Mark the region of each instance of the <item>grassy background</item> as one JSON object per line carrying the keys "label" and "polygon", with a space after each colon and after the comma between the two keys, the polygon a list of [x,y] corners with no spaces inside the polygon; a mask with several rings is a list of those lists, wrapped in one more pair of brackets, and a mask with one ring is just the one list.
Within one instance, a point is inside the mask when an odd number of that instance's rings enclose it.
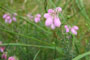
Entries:
{"label": "grassy background", "polygon": [[[3,42],[6,47],[7,56],[15,56],[20,60],[71,60],[77,56],[85,52],[90,51],[90,18],[89,20],[90,14],[90,10],[89,5],[90,7],[90,1],[88,0],[12,0],[14,2],[12,3],[11,4],[11,0],[4,0],[0,0],[0,40],[3,41]],[[63,10],[61,14],[60,13],[61,23],[62,21],[62,26],[59,28],[55,29],[55,31],[53,31],[45,26],[44,21],[45,23],[45,19],[43,18],[43,14],[50,8],[54,8],[56,7],[62,7]],[[4,13],[14,13],[14,12],[18,13],[17,20],[17,22],[12,22],[12,24],[7,24],[5,23],[3,18],[2,17]],[[78,35],[76,36],[72,36],[72,34],[65,34],[65,32],[64,25],[66,24],[71,25],[71,26],[75,25],[79,26]],[[26,15],[29,13],[31,13],[33,15],[40,13],[42,16],[41,21],[38,23],[37,24],[29,20]],[[89,60],[90,58],[90,56],[87,56],[81,59],[82,60]],[[55,40],[57,40],[57,44],[55,44]],[[55,53],[55,46],[57,47]],[[73,40],[74,42],[74,47],[73,44]],[[55,35],[56,33],[57,37]],[[69,37],[71,38],[66,38]]]}

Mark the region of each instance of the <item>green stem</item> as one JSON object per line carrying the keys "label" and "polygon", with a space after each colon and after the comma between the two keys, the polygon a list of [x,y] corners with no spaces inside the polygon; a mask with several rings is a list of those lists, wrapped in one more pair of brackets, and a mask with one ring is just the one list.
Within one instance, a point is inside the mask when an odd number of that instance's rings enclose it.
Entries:
{"label": "green stem", "polygon": [[20,43],[2,43],[4,44],[0,44],[0,46],[19,46],[32,47],[36,47],[45,48],[54,49],[54,47],[48,46],[35,45],[26,44]]}
{"label": "green stem", "polygon": [[45,0],[44,3],[44,9],[46,13],[47,11],[47,0]]}
{"label": "green stem", "polygon": [[73,34],[73,48],[74,46],[77,53],[78,54],[79,54],[79,50],[76,43],[75,44],[75,40],[77,40]]}
{"label": "green stem", "polygon": [[53,31],[53,35],[55,43],[55,50],[54,59],[56,59],[57,53],[56,49],[57,51],[57,35],[55,31]]}

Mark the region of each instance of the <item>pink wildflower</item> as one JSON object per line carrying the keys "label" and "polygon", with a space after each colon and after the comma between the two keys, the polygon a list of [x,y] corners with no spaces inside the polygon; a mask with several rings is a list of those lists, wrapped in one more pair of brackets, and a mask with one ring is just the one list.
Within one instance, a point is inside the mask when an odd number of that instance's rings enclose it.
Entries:
{"label": "pink wildflower", "polygon": [[16,60],[14,56],[12,56],[7,59],[9,60]]}
{"label": "pink wildflower", "polygon": [[[4,52],[5,48],[6,47],[0,46],[0,50],[0,52]],[[1,40],[0,42],[0,45],[2,44]]]}
{"label": "pink wildflower", "polygon": [[12,20],[15,21],[16,21],[16,17],[12,17]]}
{"label": "pink wildflower", "polygon": [[47,11],[49,12],[44,14],[44,18],[46,18],[45,24],[46,26],[52,28],[50,29],[55,29],[56,27],[60,27],[61,26],[61,22],[59,17],[58,16],[58,12],[59,14],[58,10],[59,11],[61,12],[60,8],[59,7],[57,8],[54,10],[55,9],[50,9]]}
{"label": "pink wildflower", "polygon": [[69,28],[66,24],[64,27],[65,27],[67,33],[68,31],[69,33]]}
{"label": "pink wildflower", "polygon": [[76,35],[77,35],[77,30],[80,29],[76,26],[74,26],[71,28],[71,32]]}
{"label": "pink wildflower", "polygon": [[4,14],[3,16],[4,20],[8,15],[9,14]]}
{"label": "pink wildflower", "polygon": [[57,12],[61,12],[62,10],[62,8],[61,7],[57,7],[56,10]]}
{"label": "pink wildflower", "polygon": [[3,53],[1,57],[1,58],[6,60],[7,58],[7,57],[6,53]]}
{"label": "pink wildflower", "polygon": [[3,19],[5,20],[5,23],[7,23],[11,24],[13,22],[11,21],[16,21],[16,18],[17,14],[15,13],[12,15],[8,13],[7,13],[3,15]]}
{"label": "pink wildflower", "polygon": [[66,32],[70,32],[68,31],[71,30],[72,34],[77,35],[77,30],[80,29],[76,26],[71,27],[66,25],[64,26],[66,30]]}
{"label": "pink wildflower", "polygon": [[40,14],[36,14],[35,19],[34,18],[35,23],[38,23],[40,21],[41,15]]}
{"label": "pink wildflower", "polygon": [[48,12],[49,13],[54,13],[54,10],[53,9],[49,9]]}

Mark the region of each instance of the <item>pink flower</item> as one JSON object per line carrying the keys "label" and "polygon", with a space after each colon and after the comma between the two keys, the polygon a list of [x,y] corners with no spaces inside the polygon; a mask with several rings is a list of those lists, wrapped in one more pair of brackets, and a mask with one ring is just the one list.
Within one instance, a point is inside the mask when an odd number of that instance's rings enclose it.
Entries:
{"label": "pink flower", "polygon": [[78,26],[73,26],[74,29],[77,30],[79,29]]}
{"label": "pink flower", "polygon": [[51,29],[55,30],[53,29],[55,29],[55,25],[53,24],[51,24]]}
{"label": "pink flower", "polygon": [[36,14],[35,19],[34,18],[35,23],[38,23],[40,21],[41,15],[40,14]]}
{"label": "pink flower", "polygon": [[8,15],[9,14],[4,14],[3,16],[4,20]]}
{"label": "pink flower", "polygon": [[[0,52],[4,52],[5,48],[6,47],[0,46],[0,50]],[[1,40],[0,42],[0,45],[2,44]]]}
{"label": "pink flower", "polygon": [[12,56],[7,59],[9,60],[16,60],[14,56]]}
{"label": "pink flower", "polygon": [[[50,29],[55,29],[56,27],[60,27],[61,26],[61,22],[58,16],[58,9],[57,11],[52,9],[50,9],[47,11],[49,12],[44,14],[44,18],[46,18],[45,24],[46,26],[52,28]],[[59,8],[59,7],[58,6],[58,8]],[[57,8],[56,7],[56,9],[57,9]]]}
{"label": "pink flower", "polygon": [[47,27],[52,26],[50,25],[54,23],[53,22],[52,18],[47,18],[46,22],[45,20],[45,24]]}
{"label": "pink flower", "polygon": [[49,13],[54,13],[54,10],[53,9],[49,9],[48,12]]}
{"label": "pink flower", "polygon": [[16,17],[13,17],[12,20],[16,22]]}
{"label": "pink flower", "polygon": [[11,19],[11,16],[8,16],[4,19],[8,20]]}
{"label": "pink flower", "polygon": [[46,18],[51,18],[53,17],[49,14],[51,13],[45,13],[44,16],[44,18],[48,19]]}
{"label": "pink flower", "polygon": [[0,51],[3,52],[4,52],[5,48],[6,47],[0,47]]}
{"label": "pink flower", "polygon": [[55,17],[54,20],[54,24],[56,27],[60,27],[61,23],[59,18],[57,17]]}
{"label": "pink flower", "polygon": [[66,25],[64,26],[66,30],[66,32],[70,32],[68,31],[71,30],[72,34],[77,35],[77,30],[79,29],[78,26],[75,26],[71,27]]}
{"label": "pink flower", "polygon": [[64,27],[65,27],[67,33],[68,31],[69,33],[69,28],[66,24]]}
{"label": "pink flower", "polygon": [[12,15],[8,13],[7,13],[3,15],[3,19],[5,20],[5,23],[7,23],[11,24],[13,22],[11,21],[16,21],[16,18],[17,14],[15,13]]}
{"label": "pink flower", "polygon": [[77,35],[77,30],[79,29],[78,26],[74,26],[71,28],[71,32],[76,35]]}
{"label": "pink flower", "polygon": [[77,31],[73,28],[71,28],[71,32],[76,35],[77,35]]}
{"label": "pink flower", "polygon": [[9,24],[13,21],[10,19],[5,19],[5,23],[9,23]]}
{"label": "pink flower", "polygon": [[6,60],[7,58],[7,57],[6,53],[3,53],[1,57],[1,58]]}
{"label": "pink flower", "polygon": [[57,7],[56,10],[57,12],[61,12],[62,10],[62,8],[61,7]]}

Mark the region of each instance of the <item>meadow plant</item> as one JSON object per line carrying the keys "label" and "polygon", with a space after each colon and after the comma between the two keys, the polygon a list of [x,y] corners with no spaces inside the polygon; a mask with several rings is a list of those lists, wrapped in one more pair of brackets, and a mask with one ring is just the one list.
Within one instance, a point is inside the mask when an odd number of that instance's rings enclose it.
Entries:
{"label": "meadow plant", "polygon": [[[0,57],[1,55],[0,60],[81,60],[89,60],[90,58],[90,56],[85,57],[86,55],[90,55],[90,49],[89,47],[90,45],[89,41],[88,41],[90,33],[89,35],[89,28],[90,28],[89,24],[90,20],[86,12],[84,5],[83,0],[46,0],[23,0],[25,1],[21,0],[16,1],[12,0],[13,1],[13,5],[12,3],[11,5],[9,0],[5,1],[5,2],[1,0],[0,3],[0,8],[2,12],[3,12],[1,16],[3,16],[0,22]],[[5,23],[2,23],[4,19]],[[87,28],[88,28],[86,32],[86,30],[83,30]],[[2,40],[6,42],[2,43]],[[30,4],[30,2],[33,2],[33,3]],[[36,4],[34,5],[34,1]],[[15,23],[15,24],[13,23],[14,21]],[[33,7],[34,9],[31,8]],[[18,13],[13,13],[16,12]],[[88,52],[85,51],[89,51],[89,52]],[[85,54],[80,54],[83,53]],[[15,7],[14,5],[15,3]],[[18,55],[18,59],[17,57]],[[28,13],[29,12],[31,13]],[[4,13],[6,14],[3,14]],[[86,58],[83,58],[84,57]]]}
{"label": "meadow plant", "polygon": [[3,15],[3,19],[5,20],[5,23],[7,23],[11,24],[13,20],[15,23],[16,21],[16,19],[17,13],[9,14],[11,13],[6,13]]}
{"label": "meadow plant", "polygon": [[71,30],[72,34],[77,35],[77,30],[79,29],[78,26],[73,26],[73,27],[66,25],[64,26],[66,30],[66,32],[70,32]]}
{"label": "meadow plant", "polygon": [[46,18],[45,24],[46,26],[52,28],[50,29],[55,29],[56,27],[60,27],[61,26],[61,22],[59,16],[58,17],[59,14],[62,10],[62,8],[58,7],[55,9],[50,9],[47,11],[49,12],[44,14],[44,18]]}
{"label": "meadow plant", "polygon": [[34,19],[35,23],[38,23],[40,21],[41,15],[40,14],[36,14]]}

